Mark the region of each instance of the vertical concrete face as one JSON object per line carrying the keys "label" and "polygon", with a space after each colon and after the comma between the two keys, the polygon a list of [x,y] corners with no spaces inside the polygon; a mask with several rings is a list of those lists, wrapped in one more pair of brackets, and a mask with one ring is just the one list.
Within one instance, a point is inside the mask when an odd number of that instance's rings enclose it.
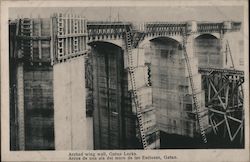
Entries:
{"label": "vertical concrete face", "polygon": [[189,33],[193,33],[197,32],[197,22],[195,21],[189,21],[187,24],[187,32]]}
{"label": "vertical concrete face", "polygon": [[24,94],[25,116],[25,150],[49,150],[54,149],[54,121],[53,117],[54,113],[53,108],[53,81],[52,79],[53,75],[52,66],[39,66],[35,67],[26,65],[24,73]]}
{"label": "vertical concrete face", "polygon": [[[199,56],[195,53],[196,49],[194,48],[195,46],[195,42],[194,35],[192,34],[188,36],[186,46],[186,50],[189,62],[190,62],[191,69],[191,73],[193,74],[189,74],[186,63],[185,61],[185,74],[186,76],[191,75],[193,78],[194,85],[194,89],[196,92],[200,92],[202,87],[201,84],[201,76],[198,72],[198,67],[199,69],[201,60],[199,60]],[[189,94],[192,94],[191,87],[189,87]],[[189,82],[191,81],[187,78]],[[200,46],[199,48],[201,48]],[[184,58],[184,55],[183,56]]]}
{"label": "vertical concrete face", "polygon": [[90,141],[94,140],[86,137],[90,137],[88,128],[92,128],[91,122],[87,121],[86,116],[85,90],[85,86],[84,57],[83,56],[68,60],[65,62],[59,63],[54,65],[54,76],[53,74],[54,82],[54,106],[55,116],[54,114],[55,122],[55,150],[70,150],[91,149],[93,144]]}
{"label": "vertical concrete face", "polygon": [[54,149],[54,125],[53,114],[54,116],[53,107],[52,68],[50,65],[50,50],[49,39],[45,40],[16,39],[14,35],[23,36],[49,36],[50,34],[48,19],[39,20],[37,19],[19,19],[19,31],[16,33],[16,27],[10,31],[13,35],[10,38],[11,42],[10,46],[15,46],[14,50],[10,50],[10,77],[12,93],[11,100],[14,104],[10,105],[12,110],[10,116],[15,116],[15,125],[11,124],[11,129],[16,131],[15,134],[18,138],[11,138],[11,150],[49,150]]}
{"label": "vertical concrete face", "polygon": [[[155,149],[160,147],[159,134],[156,124],[156,118],[155,109],[153,105],[152,94],[153,94],[152,89],[150,77],[150,71],[151,69],[150,62],[148,62],[145,56],[145,49],[137,48],[132,50],[133,63],[135,80],[136,89],[138,97],[139,102],[140,100],[143,123],[143,127],[147,142],[149,148]],[[134,104],[132,104],[132,109],[135,114],[138,113]],[[132,90],[131,82],[129,82],[128,90]],[[129,74],[128,76],[128,80],[131,80]],[[140,134],[138,130],[137,135],[140,136]],[[134,102],[132,98],[132,103]],[[137,128],[139,131],[139,127]]]}
{"label": "vertical concrete face", "polygon": [[21,150],[25,150],[25,126],[24,117],[25,119],[24,112],[25,114],[24,105],[24,83],[23,72],[24,74],[23,64],[21,63],[19,63],[17,67],[17,96],[18,116],[17,115],[18,121],[18,138],[19,143],[18,143],[20,151]]}
{"label": "vertical concrete face", "polygon": [[[193,34],[189,35],[187,39],[186,50],[190,64],[191,68],[191,74],[187,71],[187,64],[186,67],[186,73],[185,71],[186,76],[192,75],[193,81],[193,91],[190,83],[190,79],[186,78],[189,80],[189,90],[188,94],[193,95],[194,93],[197,98],[198,103],[197,104],[198,107],[195,108],[193,102],[194,102],[192,97],[192,111],[196,114],[197,114],[196,109],[200,110],[199,115],[201,119],[201,123],[197,123],[199,121],[191,117],[189,113],[187,113],[187,114],[191,120],[192,118],[194,122],[194,125],[193,136],[199,135],[200,131],[200,127],[201,127],[205,130],[209,127],[208,112],[207,108],[205,106],[205,93],[202,87],[201,75],[198,71],[198,68],[202,65],[200,65],[202,61],[199,59],[199,55],[197,55],[196,50],[195,42],[194,35]],[[215,44],[216,48],[212,46],[211,48],[214,49],[216,54],[220,49],[218,46],[220,45],[218,41],[216,40],[214,44]],[[209,45],[205,45],[206,48]],[[197,48],[202,48],[203,46],[199,47]],[[214,56],[210,56],[208,57],[212,57]],[[217,59],[220,60],[221,62],[221,59]]]}
{"label": "vertical concrete face", "polygon": [[112,44],[108,43],[98,43],[91,45],[92,49],[93,61],[93,81],[94,111],[93,115],[94,119],[94,149],[111,149],[132,148],[136,145],[135,138],[135,119],[132,113],[131,104],[131,100],[128,91],[128,82],[127,73],[124,68],[123,59],[123,54],[121,48]]}
{"label": "vertical concrete face", "polygon": [[212,35],[208,34],[203,34],[205,35],[201,35],[194,39],[194,51],[196,55],[198,58],[198,63],[199,67],[213,67],[222,68],[223,66],[223,59],[224,61],[223,54],[219,51],[221,51],[221,41]]}
{"label": "vertical concrete face", "polygon": [[49,150],[54,149],[54,121],[53,117],[54,113],[53,108],[52,70],[52,67],[48,66],[41,66],[35,67],[22,63],[18,63],[16,71],[16,93],[12,94],[17,96],[10,101],[14,103],[16,109],[18,109],[14,111],[17,119],[16,123],[18,129],[16,134],[18,137],[16,140],[11,142],[16,142],[14,149],[12,146],[12,150]]}
{"label": "vertical concrete face", "polygon": [[[153,105],[156,110],[156,122],[159,129],[164,132],[168,134],[176,134],[185,136],[194,137],[199,131],[198,124],[195,117],[195,113],[192,96],[192,90],[190,86],[189,74],[187,68],[185,57],[184,57],[182,48],[179,42],[169,38],[158,38],[150,41],[151,49],[146,52],[147,58],[146,56],[147,61],[151,59],[152,74],[151,74],[153,93]],[[193,49],[193,37],[189,36],[187,41],[186,48],[191,66],[192,75],[194,82],[194,89],[198,92],[197,96],[201,111],[204,111],[204,94],[201,89],[201,77],[198,73],[198,59],[195,57]],[[204,123],[208,126],[208,120],[204,118]],[[151,58],[149,57],[151,52]]]}
{"label": "vertical concrete face", "polygon": [[186,135],[189,133],[184,131],[185,118],[182,115],[183,110],[183,106],[179,103],[182,97],[188,90],[188,81],[185,75],[185,61],[186,60],[182,59],[181,50],[179,47],[179,43],[174,40],[167,38],[159,38],[151,41],[151,45],[153,50],[152,59],[152,76],[153,98],[153,104],[156,109],[156,114],[157,124],[160,130],[170,134],[179,134]]}
{"label": "vertical concrete face", "polygon": [[86,149],[89,150],[93,150],[94,148],[94,141],[93,126],[93,117],[87,117],[86,120],[86,127],[85,134],[86,132],[86,137],[85,139],[87,140],[86,145]]}

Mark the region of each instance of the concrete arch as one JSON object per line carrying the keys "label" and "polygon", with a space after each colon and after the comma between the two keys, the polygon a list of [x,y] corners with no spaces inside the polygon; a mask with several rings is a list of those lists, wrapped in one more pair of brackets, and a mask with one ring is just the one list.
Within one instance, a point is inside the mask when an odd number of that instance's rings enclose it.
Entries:
{"label": "concrete arch", "polygon": [[198,57],[198,66],[201,67],[221,67],[223,63],[223,55],[221,55],[221,42],[220,38],[213,34],[209,33],[205,33],[199,35],[194,38],[194,43],[195,53]]}
{"label": "concrete arch", "polygon": [[142,48],[151,41],[158,38],[165,38],[173,40],[179,43],[181,43],[183,39],[184,38],[180,35],[170,36],[172,35],[163,36],[165,35],[161,36],[157,35],[159,36],[150,37],[152,36],[148,37],[145,37],[144,40],[139,43],[138,47],[141,48]]}
{"label": "concrete arch", "polygon": [[122,48],[123,47],[122,44],[123,46],[123,41],[120,39],[112,40],[106,39],[108,40],[94,40],[87,43],[89,46],[92,46],[96,44],[111,44],[118,47]]}
{"label": "concrete arch", "polygon": [[194,39],[196,39],[200,37],[207,36],[205,35],[213,37],[217,39],[220,39],[220,34],[218,33],[198,33],[200,34],[195,34],[194,37]]}

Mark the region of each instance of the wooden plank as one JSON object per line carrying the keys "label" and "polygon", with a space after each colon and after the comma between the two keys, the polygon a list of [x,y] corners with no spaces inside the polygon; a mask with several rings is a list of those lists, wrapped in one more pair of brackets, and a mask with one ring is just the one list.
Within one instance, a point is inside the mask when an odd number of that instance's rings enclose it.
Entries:
{"label": "wooden plank", "polygon": [[[226,107],[221,98],[219,95],[217,95],[217,97],[219,100],[223,108],[226,110]],[[211,80],[209,78],[209,81],[215,93],[217,94],[219,93],[218,92],[214,86]]]}
{"label": "wooden plank", "polygon": [[[68,22],[70,20],[66,17],[69,15],[65,15],[66,19],[65,20],[65,35],[69,36],[68,35]],[[66,37],[65,44],[66,42],[65,47],[65,55],[68,55],[69,54],[68,49],[69,49],[68,44],[68,37]]]}
{"label": "wooden plank", "polygon": [[208,77],[206,77],[206,83],[208,87],[208,102],[210,102],[211,98],[211,85],[209,84]]}
{"label": "wooden plank", "polygon": [[225,101],[225,106],[228,107],[228,103],[229,93],[229,87],[230,89],[229,84],[226,88]]}
{"label": "wooden plank", "polygon": [[[30,40],[30,55],[32,62],[33,60],[33,56],[34,58],[33,53],[33,40]],[[33,22],[34,24],[33,20],[30,20],[30,35],[32,38],[33,34]]]}
{"label": "wooden plank", "polygon": [[[18,58],[18,48],[17,50],[18,46],[18,42],[17,39],[15,39],[14,50],[14,55],[13,53],[14,58]],[[20,20],[18,20],[16,26],[15,38],[17,38],[17,37],[19,34],[19,28],[20,30],[19,26]]]}
{"label": "wooden plank", "polygon": [[83,26],[82,25],[82,20],[80,16],[79,23],[79,31],[80,29],[79,33],[83,33],[82,30],[83,32],[82,28]]}
{"label": "wooden plank", "polygon": [[231,131],[227,118],[225,114],[224,117],[226,124],[227,129],[231,142],[233,140],[232,133],[231,135]]}
{"label": "wooden plank", "polygon": [[[229,82],[225,83],[224,84],[220,89],[219,91],[215,91],[215,95],[211,98],[213,99],[209,99],[211,100],[207,103],[210,104],[211,104],[214,99],[220,95],[219,93],[224,89],[224,87],[228,86],[229,84]],[[225,104],[225,107],[227,107],[227,101]],[[211,89],[210,86],[211,87],[209,83],[209,90]],[[212,86],[213,86],[213,85],[212,84]]]}
{"label": "wooden plank", "polygon": [[[39,58],[41,61],[42,57],[42,53],[41,40],[39,40],[38,43],[38,50]],[[38,33],[39,37],[41,37],[42,23],[41,18],[39,18],[38,23]]]}
{"label": "wooden plank", "polygon": [[29,36],[19,35],[15,37],[18,39],[24,40],[28,40],[39,41],[37,40],[46,41],[50,41],[51,39],[51,37],[49,36],[39,36],[41,37],[37,36],[31,36],[33,37]]}
{"label": "wooden plank", "polygon": [[71,17],[72,15],[70,13],[69,18],[69,35],[73,34],[72,33],[72,18]]}
{"label": "wooden plank", "polygon": [[52,18],[51,16],[50,23],[50,38],[51,36],[50,45],[50,53],[51,65],[55,64],[54,63],[54,58],[55,54],[54,50],[56,49],[56,44],[54,38],[55,32],[57,31],[54,31],[54,28],[56,24],[55,24],[53,20],[54,20],[54,15]]}
{"label": "wooden plank", "polygon": [[232,138],[232,140],[234,140],[238,133],[243,127],[243,123],[241,123],[239,127],[237,129]]}

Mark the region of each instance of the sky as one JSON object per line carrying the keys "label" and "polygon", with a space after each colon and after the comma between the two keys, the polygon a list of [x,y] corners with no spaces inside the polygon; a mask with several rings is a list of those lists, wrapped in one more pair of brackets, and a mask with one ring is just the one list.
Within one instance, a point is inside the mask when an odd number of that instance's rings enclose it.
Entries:
{"label": "sky", "polygon": [[81,15],[85,17],[89,20],[96,20],[107,21],[111,19],[113,21],[117,21],[118,19],[121,21],[140,22],[155,21],[186,21],[190,20],[203,21],[223,21],[227,20],[238,21],[243,21],[243,7],[237,6],[214,6],[187,7],[179,6],[169,7],[163,6],[165,7],[98,7],[60,8],[48,8],[50,7],[43,8],[39,7],[19,8],[10,8],[9,15],[10,19],[14,19],[18,17],[18,16],[23,17],[38,17],[38,15],[41,17],[49,18],[52,13],[59,12],[64,12],[73,13]]}

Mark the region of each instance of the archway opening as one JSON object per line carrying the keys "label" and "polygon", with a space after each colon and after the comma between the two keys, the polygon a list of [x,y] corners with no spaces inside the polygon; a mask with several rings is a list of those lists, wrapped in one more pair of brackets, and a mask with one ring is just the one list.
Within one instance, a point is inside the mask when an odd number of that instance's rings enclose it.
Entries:
{"label": "archway opening", "polygon": [[[191,96],[187,96],[189,83],[188,77],[185,75],[186,65],[185,59],[182,52],[181,44],[177,41],[173,39],[164,37],[161,37],[151,40],[150,43],[151,62],[152,80],[153,104],[156,110],[156,114],[157,124],[160,131],[172,135],[179,135],[189,137],[193,137],[194,135],[195,121],[187,116],[186,111],[192,111],[192,100]],[[161,143],[161,147],[174,147],[169,143],[163,144],[165,142]],[[160,141],[165,141],[164,137],[162,136]]]}
{"label": "archway opening", "polygon": [[135,148],[139,145],[139,141],[136,141],[135,132],[135,119],[128,116],[132,116],[131,100],[129,96],[128,89],[128,75],[126,69],[124,69],[124,63],[123,52],[122,48],[114,44],[106,42],[90,42],[92,56],[93,66],[93,97],[94,101],[93,104],[94,109],[93,113],[94,133],[94,149],[110,149],[131,148]]}
{"label": "archway opening", "polygon": [[203,34],[195,38],[194,49],[195,53],[198,58],[198,63],[199,67],[222,67],[223,65],[223,57],[220,51],[221,50],[220,41],[219,39],[214,36],[210,34]]}

